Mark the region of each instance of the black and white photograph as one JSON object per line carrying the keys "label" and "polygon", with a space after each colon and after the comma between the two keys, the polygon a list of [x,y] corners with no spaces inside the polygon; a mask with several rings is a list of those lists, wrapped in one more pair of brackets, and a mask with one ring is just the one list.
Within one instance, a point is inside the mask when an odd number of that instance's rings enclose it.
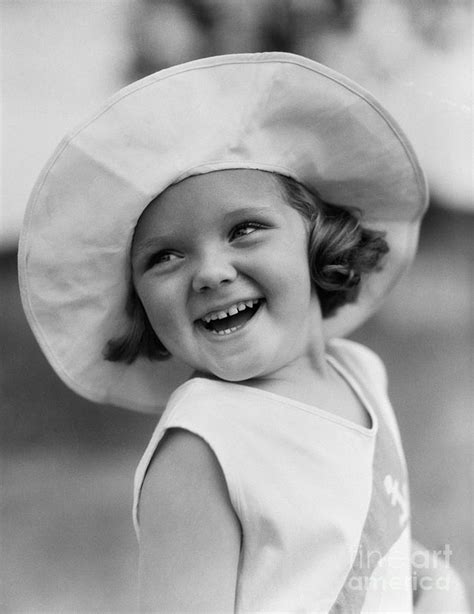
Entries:
{"label": "black and white photograph", "polygon": [[473,4],[471,0],[0,0],[1,184],[0,217],[0,493],[0,612],[7,614],[291,614],[469,614],[474,600],[474,325]]}

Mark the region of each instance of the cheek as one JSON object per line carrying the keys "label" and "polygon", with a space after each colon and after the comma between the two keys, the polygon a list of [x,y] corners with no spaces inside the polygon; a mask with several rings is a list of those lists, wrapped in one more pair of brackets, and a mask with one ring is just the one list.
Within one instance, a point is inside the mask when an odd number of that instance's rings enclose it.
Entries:
{"label": "cheek", "polygon": [[304,233],[300,238],[300,240],[297,244],[297,250],[294,246],[294,254],[292,260],[293,275],[294,283],[299,285],[302,291],[306,291],[308,298],[312,293],[312,278],[309,259],[309,238],[306,229]]}
{"label": "cheek", "polygon": [[274,255],[271,264],[273,275],[281,292],[287,292],[290,297],[297,295],[310,297],[312,287],[310,267],[306,244],[302,241],[287,245],[285,249]]}
{"label": "cheek", "polygon": [[176,301],[172,299],[172,294],[169,289],[167,290],[164,284],[160,284],[158,288],[156,283],[143,283],[137,285],[136,290],[151,324],[157,336],[161,339],[168,329],[173,327],[176,319],[177,312],[176,308],[171,309],[172,304],[175,308]]}

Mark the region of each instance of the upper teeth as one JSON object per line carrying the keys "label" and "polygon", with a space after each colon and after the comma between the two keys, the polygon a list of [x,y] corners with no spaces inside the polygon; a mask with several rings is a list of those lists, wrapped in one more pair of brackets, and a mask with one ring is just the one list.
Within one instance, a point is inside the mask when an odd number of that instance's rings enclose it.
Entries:
{"label": "upper teeth", "polygon": [[248,307],[250,308],[259,302],[259,299],[253,299],[237,303],[224,310],[209,313],[202,318],[204,322],[208,323],[212,320],[221,319],[231,316],[236,315],[239,311],[243,311]]}

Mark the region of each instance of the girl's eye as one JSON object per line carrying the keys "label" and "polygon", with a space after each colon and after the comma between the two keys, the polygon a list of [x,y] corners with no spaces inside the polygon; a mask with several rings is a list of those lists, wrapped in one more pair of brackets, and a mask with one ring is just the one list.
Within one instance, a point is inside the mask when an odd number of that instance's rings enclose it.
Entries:
{"label": "girl's eye", "polygon": [[152,254],[146,263],[146,270],[158,265],[166,264],[175,260],[179,258],[179,256],[172,252],[163,250],[159,252]]}
{"label": "girl's eye", "polygon": [[231,234],[231,238],[233,239],[247,236],[251,234],[257,230],[265,228],[263,227],[265,226],[257,222],[244,222],[234,227]]}

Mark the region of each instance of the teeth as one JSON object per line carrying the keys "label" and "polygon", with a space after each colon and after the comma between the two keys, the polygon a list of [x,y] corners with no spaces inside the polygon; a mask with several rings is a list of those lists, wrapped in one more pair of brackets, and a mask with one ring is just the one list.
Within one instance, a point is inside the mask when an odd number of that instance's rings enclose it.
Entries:
{"label": "teeth", "polygon": [[[254,300],[250,300],[243,302],[238,303],[233,305],[225,311],[224,310],[207,315],[202,318],[204,322],[208,323],[213,320],[219,319],[223,319],[227,317],[235,315],[239,312],[244,310],[248,307],[251,308],[260,301],[256,299]],[[233,329],[225,329],[230,331]],[[225,332],[226,331],[220,331]]]}
{"label": "teeth", "polygon": [[215,335],[216,334],[221,335],[226,335],[231,333],[235,331],[239,327],[231,327],[231,328],[219,331],[213,331]]}

